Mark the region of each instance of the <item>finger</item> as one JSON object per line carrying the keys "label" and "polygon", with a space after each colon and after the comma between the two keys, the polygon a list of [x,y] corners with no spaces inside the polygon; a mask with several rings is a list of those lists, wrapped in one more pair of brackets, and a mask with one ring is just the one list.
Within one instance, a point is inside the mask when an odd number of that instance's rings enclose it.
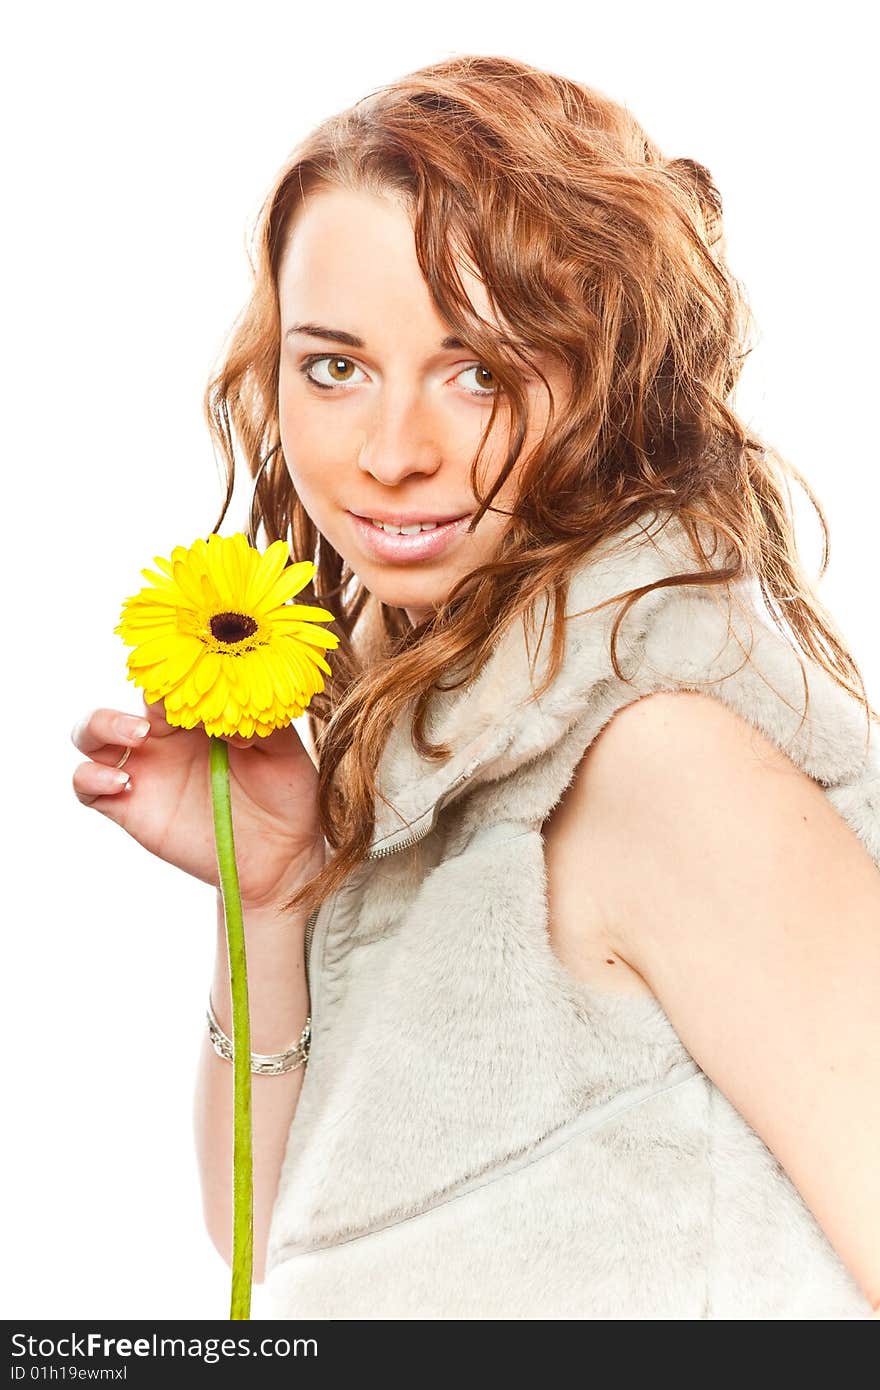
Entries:
{"label": "finger", "polygon": [[256,733],[250,736],[238,734],[221,734],[217,736],[231,746],[245,750],[258,746],[265,746],[267,736],[261,736]]}
{"label": "finger", "polygon": [[152,736],[163,737],[176,732],[180,732],[180,727],[169,723],[166,718],[164,700],[149,703],[143,695],[142,700],[146,716],[150,720]]}
{"label": "finger", "polygon": [[121,749],[142,747],[148,740],[151,730],[150,721],[141,716],[131,715],[124,711],[107,708],[98,708],[76,723],[71,731],[71,740],[80,751],[90,756],[101,755],[97,761],[118,761]]}
{"label": "finger", "polygon": [[93,806],[97,803],[103,803],[99,809],[104,809],[104,804],[123,793],[131,790],[132,784],[125,769],[117,769],[93,762],[79,764],[73,775],[72,781],[73,789],[78,800],[85,806]]}

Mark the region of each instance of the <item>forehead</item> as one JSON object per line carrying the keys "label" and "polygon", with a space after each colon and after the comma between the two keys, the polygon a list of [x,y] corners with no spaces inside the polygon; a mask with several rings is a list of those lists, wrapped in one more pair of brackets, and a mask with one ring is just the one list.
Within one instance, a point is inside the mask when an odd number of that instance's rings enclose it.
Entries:
{"label": "forehead", "polygon": [[[378,332],[389,329],[414,337],[428,334],[439,342],[450,328],[438,314],[417,259],[412,221],[406,206],[392,195],[337,188],[324,188],[308,194],[287,235],[279,267],[278,290],[283,326],[295,321],[316,321],[347,329],[371,342]],[[498,329],[498,319],[491,309],[481,279],[460,259],[457,268],[474,309],[486,321]]]}

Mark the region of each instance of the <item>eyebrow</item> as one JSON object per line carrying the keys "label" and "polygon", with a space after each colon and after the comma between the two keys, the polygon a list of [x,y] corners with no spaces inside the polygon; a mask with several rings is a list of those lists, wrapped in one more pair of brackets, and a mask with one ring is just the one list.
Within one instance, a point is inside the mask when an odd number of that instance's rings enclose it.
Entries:
{"label": "eyebrow", "polygon": [[[286,330],[285,337],[289,337],[297,333],[307,336],[339,343],[360,349],[366,346],[365,341],[361,338],[345,331],[311,323],[301,323],[293,325]],[[447,336],[440,344],[440,350],[466,350],[466,344],[454,336]]]}

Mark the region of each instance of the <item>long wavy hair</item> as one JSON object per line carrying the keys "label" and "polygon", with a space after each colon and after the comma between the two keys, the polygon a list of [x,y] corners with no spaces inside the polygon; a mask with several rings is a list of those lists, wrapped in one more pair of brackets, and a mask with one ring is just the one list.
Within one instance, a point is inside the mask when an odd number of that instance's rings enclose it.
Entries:
{"label": "long wavy hair", "polygon": [[[562,666],[568,578],[594,547],[652,507],[676,514],[707,568],[658,582],[714,586],[755,578],[775,623],[830,674],[876,722],[859,669],[806,574],[797,550],[789,482],[797,480],[817,513],[824,541],[819,579],[829,559],[829,529],[821,504],[796,468],[747,430],[729,402],[748,352],[752,318],[744,292],[725,262],[721,199],[707,168],[689,157],[667,159],[627,109],[594,88],[506,57],[458,56],[412,72],[319,124],[291,153],[260,208],[253,235],[251,295],[205,388],[204,413],[226,468],[227,490],[218,531],[234,491],[236,440],[254,481],[248,538],[289,539],[293,559],[315,561],[315,578],[299,599],[331,608],[340,637],[324,692],[314,697],[306,713],[317,757],[320,825],[332,851],[324,868],[288,900],[287,911],[324,901],[365,857],[373,835],[378,762],[394,722],[411,718],[413,746],[428,761],[443,761],[452,750],[426,740],[425,723],[433,688],[453,689],[476,676],[502,632],[541,595],[552,593],[554,620],[545,692]],[[496,556],[457,583],[440,607],[417,625],[370,593],[313,525],[293,487],[281,450],[278,415],[280,328],[277,271],[292,220],[309,192],[323,186],[396,195],[412,214],[417,259],[439,312],[496,377],[499,388],[471,470],[476,525],[518,462],[517,492]],[[546,382],[531,354],[543,352],[563,364],[571,389],[564,413],[551,410],[544,436],[526,459],[519,459],[528,423],[522,366]],[[508,456],[487,494],[480,492],[479,464],[502,398],[509,407]],[[455,268],[463,255],[477,270],[504,334],[475,313]],[[611,658],[618,677],[617,634],[627,610],[656,584],[627,591],[613,627]],[[706,522],[726,544],[725,566],[710,563],[699,534]],[[460,679],[440,687],[451,669]]]}

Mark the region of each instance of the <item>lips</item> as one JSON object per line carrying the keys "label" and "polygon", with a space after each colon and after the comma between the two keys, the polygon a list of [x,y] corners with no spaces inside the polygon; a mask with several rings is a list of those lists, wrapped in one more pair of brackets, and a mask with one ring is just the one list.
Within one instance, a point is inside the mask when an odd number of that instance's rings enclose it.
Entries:
{"label": "lips", "polygon": [[[434,529],[406,535],[387,532],[373,524],[372,520],[350,513],[358,537],[364,549],[376,559],[395,562],[414,562],[428,560],[442,553],[457,542],[469,523],[470,514],[436,525]],[[416,524],[412,522],[399,524]]]}

